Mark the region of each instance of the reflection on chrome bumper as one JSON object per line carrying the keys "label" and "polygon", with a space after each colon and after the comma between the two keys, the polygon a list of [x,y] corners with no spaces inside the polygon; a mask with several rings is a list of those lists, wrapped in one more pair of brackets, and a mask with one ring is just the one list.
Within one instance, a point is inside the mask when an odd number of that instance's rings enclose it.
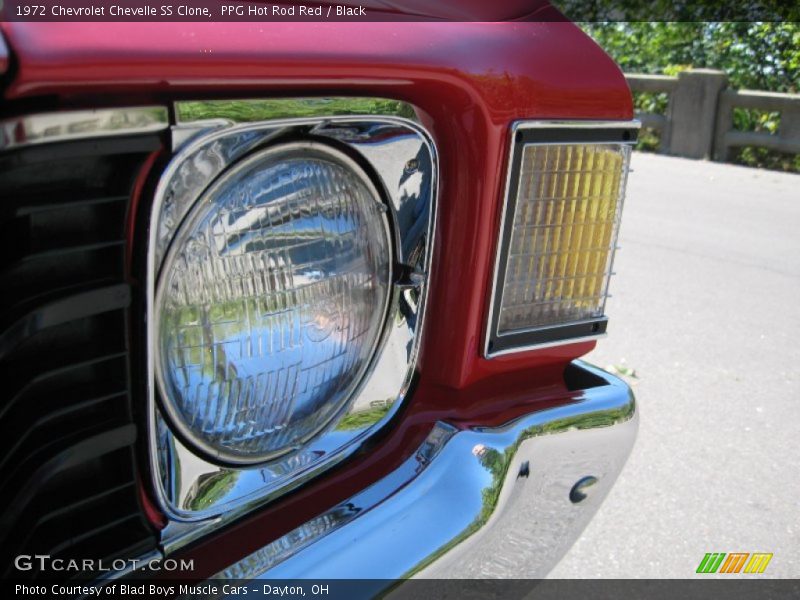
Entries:
{"label": "reflection on chrome bumper", "polygon": [[608,492],[626,460],[635,438],[638,424],[633,395],[625,383],[603,371],[578,362],[570,368],[579,371],[582,379],[592,380],[594,386],[577,393],[572,403],[528,414],[500,428],[461,430],[439,422],[418,452],[391,474],[352,498],[229,567],[215,577],[225,579],[325,579],[364,578],[390,580],[413,576],[429,578],[536,578],[545,575],[572,545]]}

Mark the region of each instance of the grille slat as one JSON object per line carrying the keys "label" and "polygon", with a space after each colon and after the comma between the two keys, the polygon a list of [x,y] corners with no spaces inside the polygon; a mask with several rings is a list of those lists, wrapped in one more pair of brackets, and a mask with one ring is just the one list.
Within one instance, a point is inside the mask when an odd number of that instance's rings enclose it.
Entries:
{"label": "grille slat", "polygon": [[78,432],[66,440],[62,439],[48,445],[22,463],[12,466],[9,478],[5,480],[0,492],[8,502],[0,519],[0,528],[5,529],[24,512],[25,508],[48,482],[63,471],[78,466],[83,462],[89,462],[115,450],[134,444],[137,429],[132,424],[116,428],[102,427],[99,433],[92,435],[88,432]]}
{"label": "grille slat", "polygon": [[29,362],[8,361],[4,364],[0,363],[0,380],[4,381],[6,390],[4,395],[6,399],[0,409],[0,420],[6,411],[29,394],[51,393],[55,394],[65,387],[92,377],[97,377],[110,361],[127,361],[127,352],[111,339],[103,347],[95,348],[75,347],[71,356],[59,355],[43,359],[38,365],[33,365]]}
{"label": "grille slat", "polygon": [[124,308],[130,304],[130,291],[126,283],[114,286],[100,288],[65,297],[38,307],[13,323],[0,333],[0,359],[47,330],[82,320],[92,316]]}
{"label": "grille slat", "polygon": [[14,296],[2,299],[4,308],[12,308],[17,304],[28,302],[39,302],[41,298],[51,296],[60,297],[81,289],[85,286],[95,286],[114,281],[114,275],[123,256],[123,248],[114,246],[109,248],[89,248],[77,253],[67,253],[60,255],[50,254],[29,259],[10,266],[4,274],[0,275],[4,279],[2,288],[15,292]]}
{"label": "grille slat", "polygon": [[119,406],[127,390],[122,390],[113,393],[96,396],[88,394],[79,401],[71,404],[65,401],[65,407],[52,409],[43,416],[37,418],[32,416],[37,414],[27,410],[23,415],[24,419],[10,419],[6,430],[5,425],[0,439],[4,441],[0,445],[0,470],[7,466],[12,456],[27,445],[40,444],[39,439],[50,434],[57,434],[59,429],[68,426],[72,423],[79,425],[85,420],[87,414],[97,413],[104,414],[112,411],[114,406]]}
{"label": "grille slat", "polygon": [[0,288],[0,379],[5,383],[0,400],[0,569],[5,576],[41,578],[66,574],[13,570],[13,557],[21,553],[93,559],[133,558],[156,548],[156,536],[139,506],[136,441],[142,435],[135,423],[127,330],[132,293],[125,271],[125,227],[133,184],[147,156],[162,147],[162,138],[151,134],[60,143],[0,153]]}
{"label": "grille slat", "polygon": [[[129,494],[133,483],[127,482],[123,484],[103,489],[100,493],[83,497],[79,501],[56,507],[49,507],[41,512],[41,516],[32,521],[29,529],[19,532],[21,537],[17,538],[21,548],[28,548],[31,539],[53,536],[63,533],[65,528],[63,522],[74,521],[74,516],[83,510],[95,510],[102,509],[105,504],[113,501],[117,495],[123,497]],[[44,536],[39,530],[44,529]]]}

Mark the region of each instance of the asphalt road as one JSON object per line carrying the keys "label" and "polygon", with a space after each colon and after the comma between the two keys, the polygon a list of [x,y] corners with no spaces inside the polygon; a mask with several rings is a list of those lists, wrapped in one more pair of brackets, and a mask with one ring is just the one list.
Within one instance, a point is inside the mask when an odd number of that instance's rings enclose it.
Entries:
{"label": "asphalt road", "polygon": [[587,359],[601,366],[616,365],[635,370],[637,378],[631,379],[640,407],[640,432],[634,451],[617,483],[591,524],[549,577],[666,578],[695,577],[696,568],[706,552],[770,552],[775,554],[763,577],[800,577],[800,176],[699,161],[634,154],[620,241],[608,305],[609,335]]}

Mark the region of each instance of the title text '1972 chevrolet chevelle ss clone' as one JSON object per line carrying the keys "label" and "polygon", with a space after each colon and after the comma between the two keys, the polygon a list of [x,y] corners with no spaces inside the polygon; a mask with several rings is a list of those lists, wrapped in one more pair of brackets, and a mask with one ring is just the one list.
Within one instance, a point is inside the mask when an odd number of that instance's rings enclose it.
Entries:
{"label": "title text '1972 chevrolet chevelle ss clone'", "polygon": [[4,577],[28,581],[123,581],[138,576],[208,580],[367,578],[389,582],[404,578],[536,578],[545,575],[575,540],[610,489],[631,450],[638,423],[633,395],[620,379],[578,360],[607,332],[604,312],[632,146],[637,136],[630,93],[620,70],[595,43],[545,2],[427,3],[428,17],[480,18],[499,22],[124,23],[6,22],[1,25],[2,115],[0,130],[0,366],[3,388],[0,403],[0,550]]}

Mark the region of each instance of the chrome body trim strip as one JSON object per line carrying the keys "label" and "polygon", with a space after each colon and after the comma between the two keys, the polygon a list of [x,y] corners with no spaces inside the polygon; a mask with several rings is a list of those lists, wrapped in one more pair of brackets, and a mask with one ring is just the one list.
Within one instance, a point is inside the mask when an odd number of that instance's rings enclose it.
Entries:
{"label": "chrome body trim strip", "polygon": [[[388,316],[376,355],[345,416],[337,426],[295,453],[271,463],[239,468],[225,467],[207,461],[189,450],[172,433],[157,408],[153,352],[148,355],[148,376],[151,462],[157,501],[169,520],[161,534],[166,555],[223,524],[291,490],[355,452],[368,436],[387,423],[402,405],[415,372],[419,338],[424,319],[424,308],[434,231],[438,168],[435,146],[429,134],[416,122],[400,117],[361,115],[318,118],[297,118],[237,125],[219,120],[207,121],[208,129],[173,127],[173,140],[181,146],[158,184],[152,209],[148,255],[147,314],[152,315],[159,266],[175,230],[195,201],[231,164],[255,150],[267,147],[278,137],[303,135],[345,146],[369,166],[386,200],[395,238],[394,261],[415,277],[393,283]],[[154,348],[156,337],[153,317],[147,320],[149,347]],[[200,491],[214,488],[219,497],[200,497]]]}
{"label": "chrome body trim strip", "polygon": [[[491,282],[491,290],[483,343],[484,357],[489,358],[531,350],[541,349],[596,340],[605,336],[604,332],[592,335],[515,347],[493,352],[489,346],[495,334],[492,330],[496,302],[498,302],[497,293],[497,284],[500,270],[501,252],[508,217],[507,212],[512,185],[512,160],[517,142],[517,132],[525,130],[572,129],[577,131],[586,130],[621,129],[641,129],[641,122],[637,120],[625,121],[516,121],[511,125],[507,159],[507,171],[502,203],[500,224],[496,239],[494,265]],[[546,145],[548,141],[536,142],[537,145]],[[623,195],[626,188],[626,180],[622,184]]]}
{"label": "chrome body trim strip", "polygon": [[520,130],[537,129],[562,129],[566,128],[573,129],[607,129],[628,128],[641,129],[641,122],[636,119],[632,120],[602,120],[598,121],[592,120],[534,120],[516,121],[513,125],[514,131]]}
{"label": "chrome body trim strip", "polygon": [[592,341],[596,341],[607,337],[608,333],[604,332],[595,335],[585,336],[547,342],[539,343],[533,345],[521,346],[492,352],[486,358],[492,358],[521,352],[529,350],[536,350],[557,347],[569,344],[583,343]]}
{"label": "chrome body trim strip", "polygon": [[[446,424],[438,423],[420,449],[395,471],[362,492],[218,573],[213,579],[374,579],[377,586],[388,586],[400,578],[538,578],[546,574],[568,550],[598,508],[625,464],[637,434],[638,418],[633,394],[623,381],[583,362],[571,366],[601,384],[572,394],[560,406],[533,412],[499,428],[476,428],[458,431]],[[571,493],[581,483],[580,494]]]}
{"label": "chrome body trim strip", "polygon": [[138,107],[87,110],[45,113],[15,117],[0,122],[0,151],[41,144],[93,138],[139,134],[166,130],[170,126],[167,108],[163,106],[142,106]]}

